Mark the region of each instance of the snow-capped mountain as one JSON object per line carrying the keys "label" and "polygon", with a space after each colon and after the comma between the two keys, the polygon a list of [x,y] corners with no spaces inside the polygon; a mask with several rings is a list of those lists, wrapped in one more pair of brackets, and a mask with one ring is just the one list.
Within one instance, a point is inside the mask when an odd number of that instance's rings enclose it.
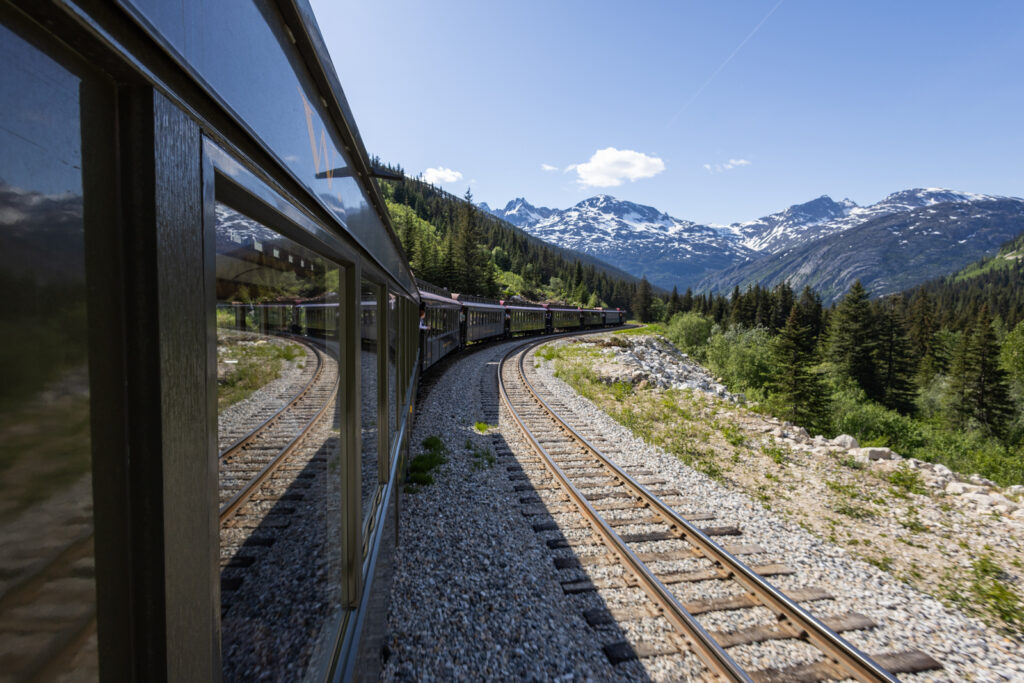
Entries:
{"label": "snow-capped mountain", "polygon": [[[951,273],[978,259],[996,252],[1001,245],[1024,232],[1024,200],[977,195],[968,200],[961,195],[952,201],[940,202],[921,201],[918,207],[887,212],[877,204],[867,220],[816,239],[806,241],[708,275],[696,285],[696,290],[727,293],[737,286],[742,288],[756,283],[770,287],[785,281],[797,291],[808,285],[820,293],[826,305],[839,299],[858,278],[873,296],[895,293],[927,280]],[[894,199],[889,206],[896,206],[906,193],[898,193],[882,201]],[[923,199],[919,194],[909,200]]]}
{"label": "snow-capped mountain", "polygon": [[[523,223],[521,227],[537,237],[560,246],[596,256],[634,274],[643,274],[656,284],[670,287],[681,279],[698,278],[709,270],[722,268],[752,255],[751,251],[739,243],[728,228],[702,225],[672,217],[652,207],[619,200],[608,195],[599,195],[582,201],[563,211],[547,209],[548,216]],[[521,200],[514,200],[516,215],[539,215],[542,211]]]}
{"label": "snow-capped mountain", "polygon": [[[730,282],[743,272],[753,272],[746,266],[771,257],[794,253],[796,249],[854,230],[880,219],[916,212],[914,220],[920,227],[909,230],[912,242],[927,234],[928,211],[933,208],[992,202],[1007,198],[932,188],[896,191],[877,203],[862,207],[847,198],[838,202],[825,195],[753,221],[728,225],[705,225],[677,218],[657,209],[603,195],[594,196],[564,210],[534,207],[522,197],[509,202],[503,211],[490,211],[546,241],[602,258],[638,276],[645,274],[652,283],[666,288],[696,286],[711,288],[718,270],[731,269]],[[908,268],[907,264],[897,264],[885,258],[878,268]],[[848,243],[855,249],[855,241]]]}
{"label": "snow-capped mountain", "polygon": [[535,207],[521,197],[509,201],[503,209],[493,210],[484,203],[477,204],[480,208],[518,227],[525,227],[546,219],[557,212],[557,210],[545,207]]}

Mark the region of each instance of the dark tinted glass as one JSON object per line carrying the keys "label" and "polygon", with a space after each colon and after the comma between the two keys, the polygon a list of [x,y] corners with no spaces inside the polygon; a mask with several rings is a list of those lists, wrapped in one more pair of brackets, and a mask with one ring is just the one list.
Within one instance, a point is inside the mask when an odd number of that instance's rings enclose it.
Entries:
{"label": "dark tinted glass", "polygon": [[0,671],[11,680],[96,679],[97,672],[90,437],[90,404],[87,338],[80,96],[90,81],[0,25],[0,177],[0,287],[6,295],[0,318],[0,544]]}
{"label": "dark tinted glass", "polygon": [[216,206],[217,350],[223,676],[226,681],[321,679],[333,645],[334,628],[341,614],[341,528],[342,500],[340,424],[336,401],[338,385],[339,266],[221,203]]}
{"label": "dark tinted glass", "polygon": [[378,405],[379,407],[378,380],[378,301],[381,287],[363,279],[361,287],[361,352],[360,356],[361,368],[361,416],[362,444],[361,481],[363,520],[369,513],[379,482]]}
{"label": "dark tinted glass", "polygon": [[225,3],[205,0],[130,0],[187,62],[269,147],[275,154],[376,259],[411,290],[413,283],[401,266],[402,258],[352,172],[351,162],[305,66],[290,39],[274,3],[263,0],[233,0]]}

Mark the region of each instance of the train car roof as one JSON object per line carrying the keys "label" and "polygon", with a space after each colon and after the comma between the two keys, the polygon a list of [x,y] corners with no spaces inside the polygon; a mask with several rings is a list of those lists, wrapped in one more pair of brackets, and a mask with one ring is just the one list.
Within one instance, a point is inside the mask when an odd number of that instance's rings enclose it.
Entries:
{"label": "train car roof", "polygon": [[497,310],[504,311],[506,307],[496,304],[489,304],[465,301],[459,302],[464,307],[468,309]]}
{"label": "train car roof", "polygon": [[504,308],[511,310],[519,310],[538,311],[543,312],[545,309],[543,307],[535,306],[511,305],[504,305]]}
{"label": "train car roof", "polygon": [[420,289],[419,292],[421,300],[425,303],[429,303],[431,302],[448,305],[455,307],[462,305],[459,302],[451,298],[435,294],[431,292]]}

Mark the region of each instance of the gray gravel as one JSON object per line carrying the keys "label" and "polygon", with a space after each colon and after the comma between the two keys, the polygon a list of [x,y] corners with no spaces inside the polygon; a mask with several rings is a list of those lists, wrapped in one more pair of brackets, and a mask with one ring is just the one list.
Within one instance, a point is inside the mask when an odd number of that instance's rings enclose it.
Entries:
{"label": "gray gravel", "polygon": [[[389,655],[383,675],[384,680],[613,680],[619,672],[612,669],[577,607],[563,594],[550,552],[530,527],[537,517],[524,518],[515,483],[509,480],[507,467],[516,460],[499,456],[492,467],[481,466],[464,447],[467,440],[478,447],[496,450],[492,434],[479,434],[472,425],[483,418],[480,394],[482,374],[496,372],[496,362],[513,344],[489,347],[456,363],[438,380],[419,409],[413,434],[413,455],[426,436],[439,435],[449,449],[448,462],[435,472],[435,483],[403,497],[402,528],[388,622]],[[518,450],[521,446],[509,435],[510,445]]]}

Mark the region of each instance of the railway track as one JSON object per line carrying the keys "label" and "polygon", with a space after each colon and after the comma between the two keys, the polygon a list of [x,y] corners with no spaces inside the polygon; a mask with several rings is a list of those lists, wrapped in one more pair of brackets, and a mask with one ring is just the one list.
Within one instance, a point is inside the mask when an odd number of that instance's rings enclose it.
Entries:
{"label": "railway track", "polygon": [[295,396],[251,431],[237,439],[219,454],[219,517],[222,525],[233,517],[301,444],[310,431],[325,414],[337,395],[339,385],[337,363],[319,347],[298,341],[314,353],[316,368],[312,377]]}
{"label": "railway track", "polygon": [[[601,450],[614,448],[561,416],[559,403],[545,399],[543,387],[535,381],[533,363],[526,362],[531,350],[543,342],[533,342],[508,352],[499,368],[499,389],[503,404],[538,456],[508,469],[517,480],[525,515],[549,520],[534,525],[534,531],[560,531],[561,535],[546,542],[552,550],[570,549],[572,556],[562,553],[553,561],[567,576],[562,585],[566,594],[597,592],[611,596],[602,607],[589,609],[583,615],[596,632],[610,638],[602,646],[612,665],[640,658],[682,656],[687,676],[732,681],[807,681],[830,680],[894,681],[896,673],[911,673],[941,668],[928,654],[914,650],[869,656],[855,648],[837,633],[877,626],[863,614],[847,613],[819,621],[798,603],[831,598],[824,589],[810,587],[784,594],[763,578],[796,573],[782,562],[749,567],[736,557],[764,553],[763,548],[739,542],[740,528],[713,525],[713,512],[681,515],[666,501],[683,496],[643,471],[626,472]],[[799,642],[804,651],[801,663],[777,668],[759,668],[744,661],[741,647],[782,640]],[[728,546],[715,539],[730,539]]]}

